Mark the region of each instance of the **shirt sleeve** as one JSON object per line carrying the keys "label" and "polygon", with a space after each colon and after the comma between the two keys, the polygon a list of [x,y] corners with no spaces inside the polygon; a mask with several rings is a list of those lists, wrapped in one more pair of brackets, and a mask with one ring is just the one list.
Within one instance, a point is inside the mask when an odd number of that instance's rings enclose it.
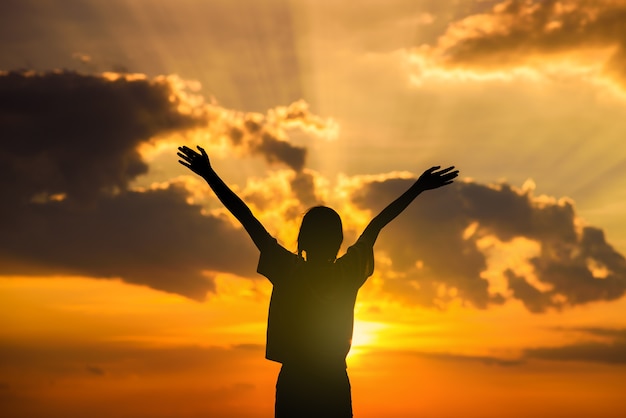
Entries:
{"label": "shirt sleeve", "polygon": [[348,280],[352,282],[355,286],[359,287],[373,274],[374,268],[373,242],[362,235],[355,244],[348,248],[346,254],[339,259],[337,261],[342,271],[343,276]]}
{"label": "shirt sleeve", "polygon": [[260,250],[260,255],[257,267],[257,272],[267,278],[274,285],[280,284],[290,276],[294,269],[299,257],[296,254],[292,253],[279,244],[275,238],[270,238]]}

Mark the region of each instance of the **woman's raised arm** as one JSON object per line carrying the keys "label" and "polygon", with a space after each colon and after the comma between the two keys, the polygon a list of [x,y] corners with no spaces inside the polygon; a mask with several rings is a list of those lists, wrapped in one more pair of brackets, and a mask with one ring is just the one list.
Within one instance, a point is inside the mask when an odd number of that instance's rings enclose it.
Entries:
{"label": "woman's raised arm", "polygon": [[439,170],[440,166],[435,166],[425,171],[411,187],[399,197],[391,203],[375,217],[370,222],[361,236],[369,241],[373,244],[376,240],[382,228],[398,216],[420,193],[424,191],[438,188],[452,183],[454,179],[458,176],[458,170],[453,170],[454,166]]}
{"label": "woman's raised arm", "polygon": [[236,218],[240,222],[251,238],[256,246],[260,249],[266,244],[271,237],[264,227],[252,213],[248,206],[225,184],[213,169],[207,154],[204,149],[198,146],[199,153],[185,146],[180,146],[177,155],[182,159],[178,162],[205,179],[218,198],[224,205]]}

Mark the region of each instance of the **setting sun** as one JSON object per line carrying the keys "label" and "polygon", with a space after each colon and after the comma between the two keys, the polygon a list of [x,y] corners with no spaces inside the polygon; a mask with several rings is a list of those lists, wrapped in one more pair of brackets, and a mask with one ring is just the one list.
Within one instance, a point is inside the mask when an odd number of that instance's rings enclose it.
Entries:
{"label": "setting sun", "polygon": [[385,330],[388,326],[384,323],[361,321],[356,318],[354,328],[352,342],[352,348],[348,356],[349,362],[359,357],[357,356],[361,353],[370,350],[375,349],[381,340],[384,339]]}

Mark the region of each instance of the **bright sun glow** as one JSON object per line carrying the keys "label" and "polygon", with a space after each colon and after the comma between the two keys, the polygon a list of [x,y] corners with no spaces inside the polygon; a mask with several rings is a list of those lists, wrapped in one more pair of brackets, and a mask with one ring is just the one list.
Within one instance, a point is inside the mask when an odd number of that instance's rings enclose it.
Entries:
{"label": "bright sun glow", "polygon": [[359,321],[355,321],[352,342],[352,348],[348,356],[349,358],[353,358],[357,355],[369,349],[376,344],[379,339],[381,331],[382,331],[388,327],[388,325],[380,322]]}

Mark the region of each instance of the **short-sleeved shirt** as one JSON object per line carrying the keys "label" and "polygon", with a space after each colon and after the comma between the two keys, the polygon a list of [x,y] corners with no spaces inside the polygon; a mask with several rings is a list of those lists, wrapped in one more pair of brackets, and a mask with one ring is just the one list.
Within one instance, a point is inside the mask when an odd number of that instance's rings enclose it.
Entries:
{"label": "short-sleeved shirt", "polygon": [[343,256],[332,263],[322,266],[312,264],[281,246],[275,239],[271,238],[261,251],[257,271],[269,279],[274,284],[269,308],[266,347],[266,358],[273,361],[301,366],[346,366],[345,359],[350,349],[354,322],[354,308],[357,294],[360,287],[373,272],[374,266],[372,243],[362,236]]}

